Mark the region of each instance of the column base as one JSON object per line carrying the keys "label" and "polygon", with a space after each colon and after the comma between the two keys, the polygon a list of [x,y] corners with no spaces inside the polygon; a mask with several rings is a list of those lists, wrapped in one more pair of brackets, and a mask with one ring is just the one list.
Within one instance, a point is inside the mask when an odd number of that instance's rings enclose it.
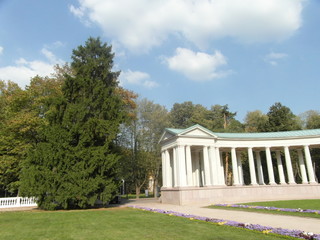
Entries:
{"label": "column base", "polygon": [[244,186],[241,184],[234,184],[231,186],[235,187]]}
{"label": "column base", "polygon": [[298,183],[292,182],[287,183],[290,185],[296,185]]}
{"label": "column base", "polygon": [[268,185],[273,186],[278,185],[278,184],[274,182],[272,183],[268,183]]}
{"label": "column base", "polygon": [[320,183],[316,182],[311,182],[308,184],[312,185],[316,185]]}

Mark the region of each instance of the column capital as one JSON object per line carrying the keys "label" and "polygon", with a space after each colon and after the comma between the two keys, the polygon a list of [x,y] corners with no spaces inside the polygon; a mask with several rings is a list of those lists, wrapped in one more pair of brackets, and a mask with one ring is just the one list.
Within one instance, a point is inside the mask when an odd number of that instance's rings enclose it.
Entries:
{"label": "column capital", "polygon": [[187,145],[181,144],[177,144],[176,147],[185,147]]}

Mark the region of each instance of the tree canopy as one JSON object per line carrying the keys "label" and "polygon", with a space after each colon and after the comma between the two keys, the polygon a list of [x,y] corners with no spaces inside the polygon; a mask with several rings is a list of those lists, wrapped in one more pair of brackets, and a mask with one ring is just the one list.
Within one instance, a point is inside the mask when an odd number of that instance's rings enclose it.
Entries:
{"label": "tree canopy", "polygon": [[39,207],[46,209],[69,208],[85,208],[93,205],[98,201],[104,204],[110,201],[117,189],[118,185],[116,177],[116,164],[119,158],[114,152],[114,140],[119,132],[119,126],[127,117],[125,106],[117,89],[118,85],[117,79],[119,72],[112,72],[114,54],[110,46],[101,42],[99,38],[89,38],[84,46],[80,46],[73,51],[71,67],[73,74],[65,74],[65,80],[61,90],[63,95],[56,98],[49,116],[49,124],[40,131],[41,139],[27,157],[24,167],[21,190],[22,194],[37,197]]}
{"label": "tree canopy", "polygon": [[298,122],[297,118],[288,107],[284,106],[279,102],[276,102],[275,104],[271,106],[267,115],[268,119],[267,126],[268,127],[264,130],[268,132],[289,131],[292,130],[297,130],[301,129],[301,127]]}

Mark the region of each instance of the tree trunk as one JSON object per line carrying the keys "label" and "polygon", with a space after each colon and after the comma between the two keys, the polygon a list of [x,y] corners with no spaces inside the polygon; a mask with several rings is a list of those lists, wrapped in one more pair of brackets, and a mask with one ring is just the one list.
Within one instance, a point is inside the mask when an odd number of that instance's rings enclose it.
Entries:
{"label": "tree trunk", "polygon": [[136,186],[136,199],[139,199],[140,195],[141,187],[140,186]]}
{"label": "tree trunk", "polygon": [[224,129],[227,129],[228,122],[227,121],[227,116],[224,112]]}
{"label": "tree trunk", "polygon": [[158,198],[158,182],[157,178],[154,178],[153,186],[153,190],[154,198]]}
{"label": "tree trunk", "polygon": [[229,174],[228,176],[229,170],[229,155],[230,154],[226,153],[225,160],[225,175],[226,185],[230,184],[229,183],[228,178]]}

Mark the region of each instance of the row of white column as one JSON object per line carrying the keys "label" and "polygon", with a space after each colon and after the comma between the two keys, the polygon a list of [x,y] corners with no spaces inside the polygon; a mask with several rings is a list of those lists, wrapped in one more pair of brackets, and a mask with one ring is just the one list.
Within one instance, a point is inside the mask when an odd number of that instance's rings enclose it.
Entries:
{"label": "row of white column", "polygon": [[[203,154],[192,160],[191,150],[190,146],[180,145],[162,152],[162,161],[163,187],[167,188],[176,187],[191,187],[200,186],[199,181],[201,177],[202,186],[220,186],[225,185],[225,180],[223,163],[222,158],[222,153],[218,147],[210,146],[203,146],[199,153]],[[304,145],[304,155],[302,149],[298,149],[299,165],[303,184],[312,183],[316,183],[309,147]],[[264,175],[261,160],[260,151],[255,151],[255,159],[252,148],[248,148],[249,168],[251,185],[264,185]],[[232,167],[233,179],[233,185],[244,185],[244,180],[241,159],[241,152],[235,150],[237,148],[231,148]],[[288,184],[296,184],[294,177],[289,147],[285,145],[284,149],[287,174]],[[270,147],[265,147],[268,176],[269,180],[268,185],[276,185],[275,178]],[[280,150],[276,150],[277,165],[280,184],[287,184],[284,173],[281,157]],[[199,161],[203,164],[201,174],[199,164],[194,168],[194,161]]]}
{"label": "row of white column", "polygon": [[[223,164],[221,160],[221,154],[219,148],[212,146],[203,146],[199,153],[203,154],[197,158],[192,159],[190,146],[184,146],[180,145],[175,147],[170,151],[166,150],[162,152],[162,166],[163,182],[163,186],[168,188],[173,187],[191,187],[200,186],[199,182],[202,182],[202,186],[225,185],[225,181],[223,169]],[[197,167],[193,167],[195,161],[199,161]],[[200,173],[200,161],[203,165]],[[203,181],[199,181],[199,177],[203,179]]]}
{"label": "row of white column", "polygon": [[[309,146],[304,146],[304,155],[301,149],[297,149],[299,160],[299,164],[303,185],[308,183],[312,184],[316,183],[314,171],[313,169]],[[264,176],[261,161],[260,151],[255,151],[255,158],[254,160],[253,149],[248,147],[249,169],[250,175],[251,185],[265,185]],[[232,163],[233,181],[233,185],[243,185],[243,177],[242,166],[239,152],[236,152],[236,148],[232,148],[231,151]],[[293,172],[292,164],[289,147],[285,145],[284,149],[285,157],[285,162],[287,173],[288,184],[296,184]],[[275,181],[275,175],[273,170],[273,166],[270,147],[265,148],[266,157],[267,169],[269,181],[268,185],[273,185],[277,184]],[[287,184],[284,173],[281,157],[280,150],[276,150],[277,165],[280,184]]]}

